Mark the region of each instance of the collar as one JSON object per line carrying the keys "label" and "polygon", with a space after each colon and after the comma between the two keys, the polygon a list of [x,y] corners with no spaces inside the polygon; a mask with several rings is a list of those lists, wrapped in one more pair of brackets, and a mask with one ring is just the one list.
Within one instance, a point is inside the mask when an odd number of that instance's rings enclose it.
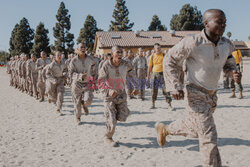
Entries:
{"label": "collar", "polygon": [[[206,45],[207,44],[211,44],[215,46],[215,44],[208,39],[205,33],[205,29],[204,28],[201,32],[201,36],[204,40]],[[222,37],[219,37],[219,40],[216,46],[217,46],[223,43]]]}

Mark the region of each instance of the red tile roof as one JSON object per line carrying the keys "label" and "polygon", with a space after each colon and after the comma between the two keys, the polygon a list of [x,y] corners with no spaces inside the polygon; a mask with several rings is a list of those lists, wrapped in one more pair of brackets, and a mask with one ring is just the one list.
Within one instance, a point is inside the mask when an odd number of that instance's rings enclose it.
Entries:
{"label": "red tile roof", "polygon": [[187,36],[194,35],[200,32],[201,31],[175,31],[175,35],[173,37],[172,34],[168,31],[140,31],[138,32],[139,36],[136,36],[136,32],[132,31],[113,31],[109,32],[97,32],[96,35],[96,40],[99,40],[100,44],[100,48],[109,48],[115,45],[119,45],[123,47],[152,47],[155,43],[159,43],[162,46],[167,46],[171,47],[180,41],[183,37]]}

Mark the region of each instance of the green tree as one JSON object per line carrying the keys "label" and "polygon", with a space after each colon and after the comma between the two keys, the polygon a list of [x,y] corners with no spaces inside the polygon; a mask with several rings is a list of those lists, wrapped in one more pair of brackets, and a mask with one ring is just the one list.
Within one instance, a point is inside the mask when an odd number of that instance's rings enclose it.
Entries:
{"label": "green tree", "polygon": [[31,51],[31,53],[36,54],[34,55],[39,56],[41,51],[45,51],[46,53],[50,53],[49,42],[48,33],[50,32],[46,29],[45,29],[44,25],[41,21],[38,26],[36,28],[36,32],[34,38],[34,43],[33,47]]}
{"label": "green tree", "polygon": [[31,49],[32,49],[33,43],[32,43],[34,36],[33,28],[32,30],[30,27],[28,21],[26,18],[23,18],[20,22],[17,28],[17,30],[15,34],[14,43],[14,45],[16,53],[20,55],[22,53],[29,54]]}
{"label": "green tree", "polygon": [[11,56],[15,56],[17,53],[15,47],[15,37],[17,30],[17,29],[19,25],[17,24],[16,24],[12,31],[9,43],[10,46],[9,51]]}
{"label": "green tree", "polygon": [[227,32],[227,34],[226,34],[228,38],[231,38],[232,34],[231,32]]}
{"label": "green tree", "polygon": [[190,4],[184,4],[178,14],[173,15],[171,20],[170,23],[170,28],[173,30],[179,31],[190,30],[201,30],[204,28],[202,20],[202,16],[201,11],[198,10],[196,6],[194,7],[190,6]]}
{"label": "green tree", "polygon": [[91,51],[92,51],[94,44],[96,30],[97,32],[98,30],[96,21],[93,16],[89,15],[88,15],[85,20],[83,28],[81,28],[79,36],[77,39],[77,44],[81,43],[85,43],[88,50]]}
{"label": "green tree", "polygon": [[8,52],[4,51],[0,51],[0,62],[6,62],[8,59],[9,61],[10,55]]}
{"label": "green tree", "polygon": [[149,31],[165,31],[168,29],[164,26],[166,25],[162,25],[160,19],[159,21],[159,17],[157,15],[153,15],[153,17],[149,27],[148,28]]}
{"label": "green tree", "polygon": [[129,12],[125,4],[126,4],[125,0],[116,0],[116,2],[115,9],[114,9],[112,17],[114,18],[114,21],[111,21],[111,25],[110,26],[109,31],[131,31],[132,28],[134,24],[132,21],[132,23],[128,23],[131,21],[128,19]]}
{"label": "green tree", "polygon": [[55,40],[54,44],[55,44],[54,48],[57,50],[64,52],[66,55],[73,52],[74,40],[73,42],[74,36],[74,35],[68,32],[71,28],[71,24],[70,19],[71,16],[67,13],[69,12],[68,9],[65,8],[65,5],[62,1],[58,10],[56,16],[57,22],[54,28],[53,29],[53,34],[56,40]]}

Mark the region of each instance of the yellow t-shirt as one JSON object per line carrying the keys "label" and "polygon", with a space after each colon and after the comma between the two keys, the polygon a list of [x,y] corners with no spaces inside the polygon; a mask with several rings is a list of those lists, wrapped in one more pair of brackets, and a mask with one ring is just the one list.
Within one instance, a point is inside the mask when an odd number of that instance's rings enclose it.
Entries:
{"label": "yellow t-shirt", "polygon": [[[163,72],[163,60],[164,56],[163,53],[162,53],[158,55],[155,53],[155,54],[150,56],[149,62],[149,66],[153,66],[153,67],[152,71],[155,72]],[[153,58],[153,62],[152,60]]]}
{"label": "yellow t-shirt", "polygon": [[239,64],[242,58],[242,54],[241,54],[240,50],[235,50],[237,51],[232,52],[232,54],[235,59],[235,63],[238,64]]}

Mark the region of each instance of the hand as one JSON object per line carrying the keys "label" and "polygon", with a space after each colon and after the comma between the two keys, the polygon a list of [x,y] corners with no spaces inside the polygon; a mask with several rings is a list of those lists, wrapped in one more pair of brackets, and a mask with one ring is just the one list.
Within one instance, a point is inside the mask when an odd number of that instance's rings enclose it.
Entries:
{"label": "hand", "polygon": [[240,83],[241,79],[242,76],[240,72],[234,71],[233,72],[233,79],[234,79],[236,83]]}
{"label": "hand", "polygon": [[132,94],[133,95],[135,96],[139,94],[139,91],[137,89],[133,91]]}
{"label": "hand", "polygon": [[179,90],[177,91],[172,93],[173,98],[176,100],[183,100],[184,98],[184,94],[183,90]]}
{"label": "hand", "polygon": [[117,91],[116,90],[112,90],[110,93],[110,95],[113,99],[114,98],[117,96]]}
{"label": "hand", "polygon": [[148,75],[147,78],[150,82],[150,75]]}
{"label": "hand", "polygon": [[85,79],[87,75],[88,74],[84,73],[83,72],[82,79]]}

